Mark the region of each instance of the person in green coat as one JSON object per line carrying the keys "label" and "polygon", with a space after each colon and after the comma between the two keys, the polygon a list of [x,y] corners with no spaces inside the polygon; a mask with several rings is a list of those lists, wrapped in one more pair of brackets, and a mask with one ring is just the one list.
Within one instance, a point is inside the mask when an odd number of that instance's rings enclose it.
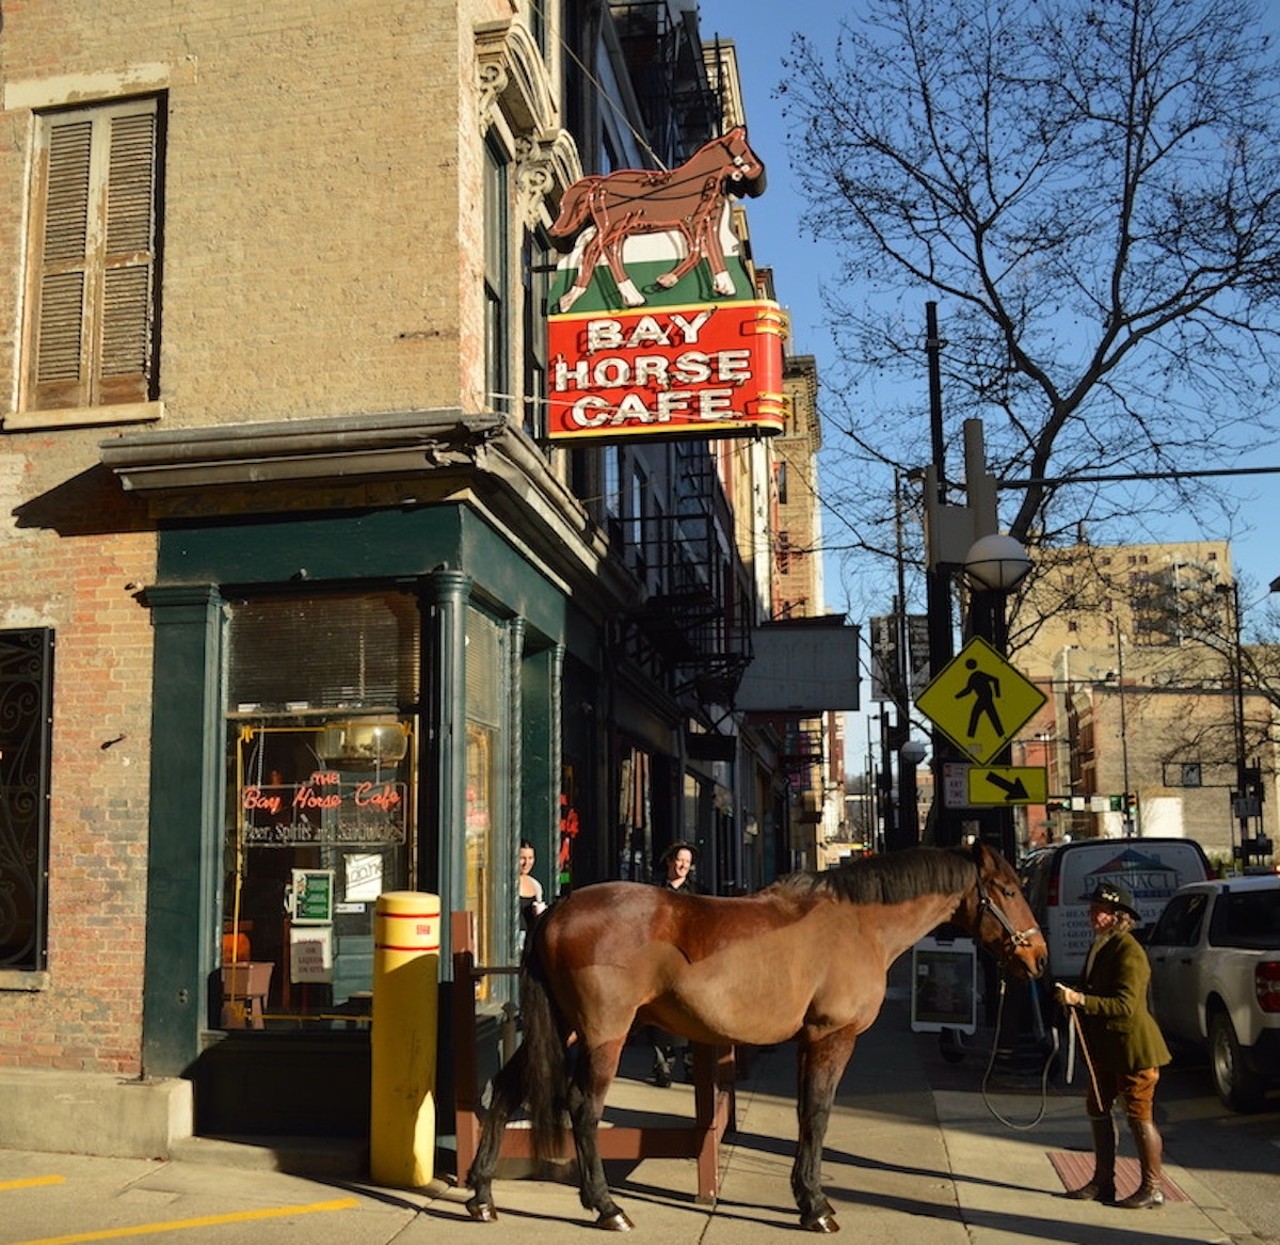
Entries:
{"label": "person in green coat", "polygon": [[1117,1098],[1121,1099],[1138,1152],[1141,1180],[1137,1190],[1117,1204],[1130,1210],[1163,1206],[1162,1175],[1162,1141],[1153,1119],[1154,1094],[1162,1066],[1170,1062],[1170,1052],[1146,1002],[1151,969],[1145,952],[1130,931],[1142,921],[1128,889],[1115,882],[1101,882],[1090,897],[1090,923],[1095,936],[1077,989],[1057,983],[1055,996],[1061,1005],[1076,1009],[1091,1080],[1085,1106],[1092,1125],[1096,1169],[1090,1182],[1065,1194],[1068,1199],[1115,1202],[1116,1132],[1111,1110]]}

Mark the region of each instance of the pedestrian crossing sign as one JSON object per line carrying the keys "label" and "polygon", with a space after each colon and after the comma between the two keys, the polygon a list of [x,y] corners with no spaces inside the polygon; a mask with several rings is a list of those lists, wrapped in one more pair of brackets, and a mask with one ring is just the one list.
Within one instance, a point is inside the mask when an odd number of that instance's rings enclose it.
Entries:
{"label": "pedestrian crossing sign", "polygon": [[999,754],[1047,700],[1045,694],[984,640],[976,636],[930,681],[915,702],[918,709],[928,717],[939,731],[978,764],[985,765]]}

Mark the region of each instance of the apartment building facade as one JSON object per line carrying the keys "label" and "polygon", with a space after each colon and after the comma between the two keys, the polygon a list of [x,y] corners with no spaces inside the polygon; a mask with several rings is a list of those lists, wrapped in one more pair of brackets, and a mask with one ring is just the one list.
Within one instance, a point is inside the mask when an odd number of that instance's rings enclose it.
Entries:
{"label": "apartment building facade", "polygon": [[[1107,546],[1084,545],[1040,552],[1038,575],[1014,614],[1013,631],[1029,638],[1014,651],[1013,663],[1045,691],[1046,705],[1012,743],[1013,763],[1047,767],[1050,806],[1028,808],[1022,836],[1028,847],[1072,837],[1172,835],[1196,838],[1215,859],[1240,862],[1241,839],[1273,841],[1279,826],[1275,795],[1276,760],[1273,705],[1247,678],[1237,682],[1238,660],[1249,652],[1237,646],[1235,582],[1227,542],[1174,542]],[[1259,802],[1240,794],[1240,770],[1256,771]]]}

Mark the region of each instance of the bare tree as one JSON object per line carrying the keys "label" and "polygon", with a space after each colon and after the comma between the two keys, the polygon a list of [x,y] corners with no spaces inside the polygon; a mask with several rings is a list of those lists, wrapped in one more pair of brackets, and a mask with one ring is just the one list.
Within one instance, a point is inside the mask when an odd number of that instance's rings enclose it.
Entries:
{"label": "bare tree", "polygon": [[1222,522],[1233,518],[1230,493],[1187,479],[1120,488],[1068,481],[1103,474],[1174,473],[1230,464],[1268,435],[1280,293],[1280,77],[1262,6],[1246,0],[862,0],[834,43],[795,35],[781,92],[792,128],[794,169],[810,206],[809,227],[839,257],[839,277],[824,291],[851,378],[827,392],[850,394],[861,410],[831,412],[851,456],[834,510],[864,544],[888,512],[889,467],[916,468],[927,455],[927,405],[923,398],[925,301],[940,302],[948,443],[962,417],[983,418],[991,470],[1004,482],[1021,481],[1005,526],[1024,542],[1052,545],[1104,535],[1122,514],[1130,527],[1158,510],[1217,504]]}

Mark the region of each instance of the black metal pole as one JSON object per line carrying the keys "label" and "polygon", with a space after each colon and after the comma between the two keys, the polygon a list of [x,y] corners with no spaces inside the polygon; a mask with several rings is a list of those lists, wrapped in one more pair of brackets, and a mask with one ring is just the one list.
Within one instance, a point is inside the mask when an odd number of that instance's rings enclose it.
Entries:
{"label": "black metal pole", "polygon": [[[952,625],[952,567],[929,560],[926,570],[926,607],[930,677],[936,677],[954,656]],[[938,325],[937,302],[926,303],[926,343],[932,463],[938,506],[947,504],[947,480],[940,369],[941,342]],[[935,843],[946,846],[958,845],[961,837],[961,821],[957,810],[947,809],[945,776],[947,763],[957,760],[953,747],[942,732],[935,729],[931,736],[931,748],[934,797],[931,810],[932,838]]]}

